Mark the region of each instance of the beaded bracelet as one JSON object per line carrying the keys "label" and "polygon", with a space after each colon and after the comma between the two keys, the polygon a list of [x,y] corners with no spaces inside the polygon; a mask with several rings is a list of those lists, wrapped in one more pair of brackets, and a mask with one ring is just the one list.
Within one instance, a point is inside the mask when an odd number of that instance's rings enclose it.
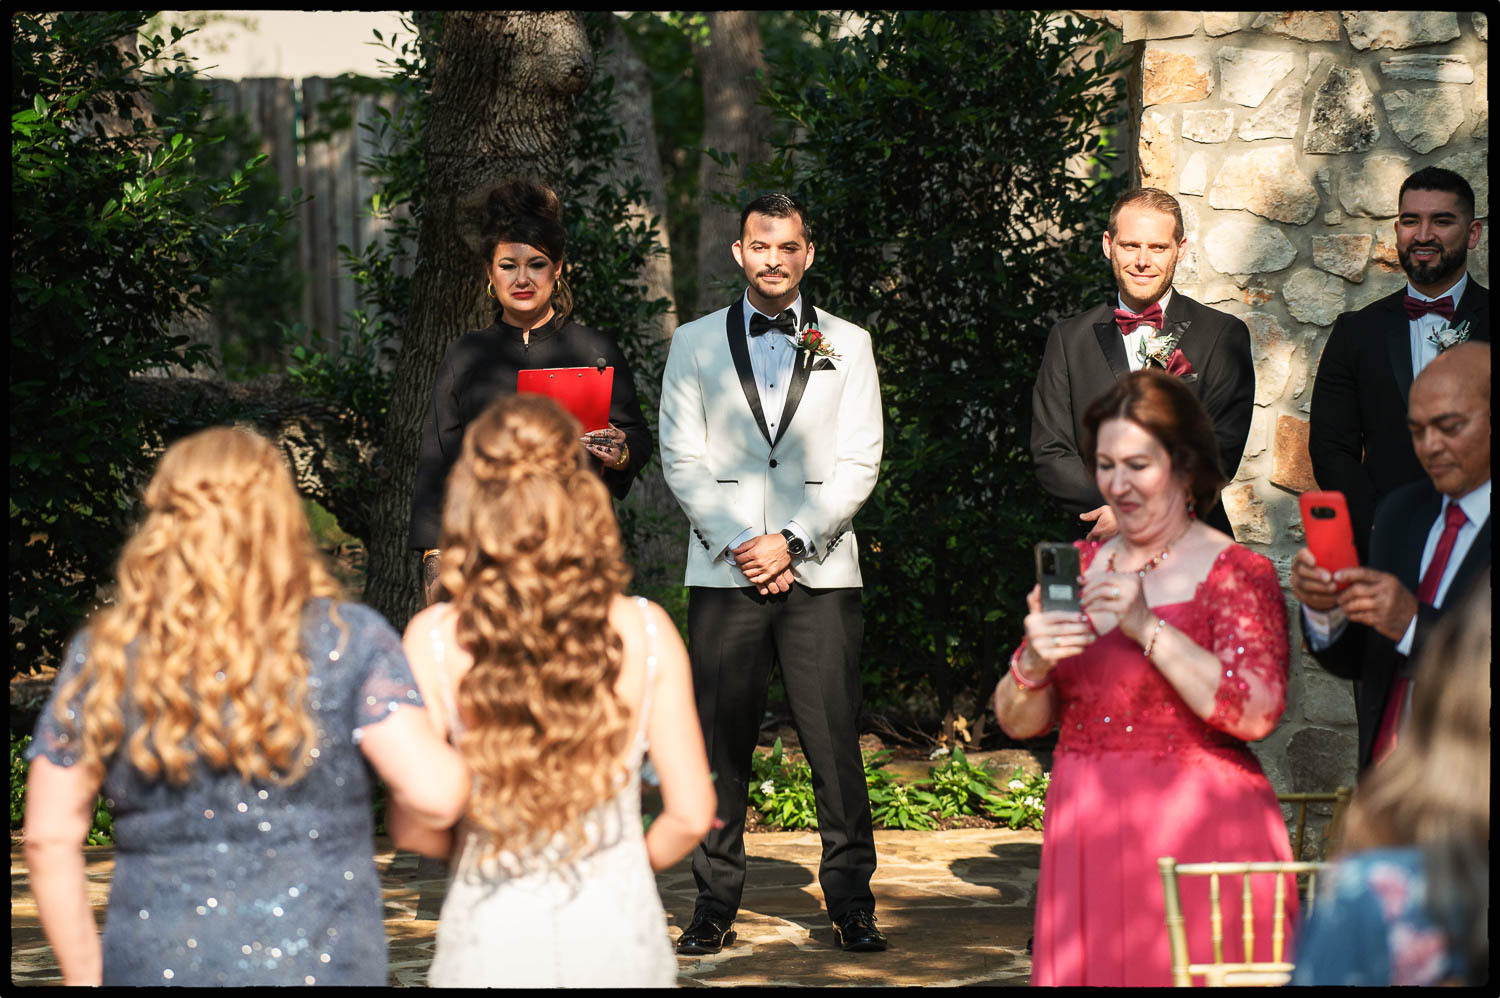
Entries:
{"label": "beaded bracelet", "polygon": [[1143,650],[1145,657],[1149,659],[1160,631],[1166,625],[1166,621],[1162,618],[1158,618],[1158,622],[1146,644]]}
{"label": "beaded bracelet", "polygon": [[1030,691],[1040,690],[1052,684],[1055,677],[1050,671],[1046,678],[1040,682],[1029,681],[1024,679],[1018,663],[1022,653],[1023,649],[1019,647],[1011,659],[1010,672],[1018,687]]}

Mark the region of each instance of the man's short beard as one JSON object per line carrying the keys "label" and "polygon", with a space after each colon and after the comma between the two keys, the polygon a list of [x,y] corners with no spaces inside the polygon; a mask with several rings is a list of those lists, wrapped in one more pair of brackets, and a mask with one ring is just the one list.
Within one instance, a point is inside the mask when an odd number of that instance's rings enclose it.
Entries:
{"label": "man's short beard", "polygon": [[1452,254],[1438,246],[1439,256],[1432,264],[1425,266],[1417,266],[1412,259],[1412,251],[1417,247],[1411,246],[1405,251],[1398,250],[1398,260],[1413,285],[1430,285],[1443,282],[1459,274],[1466,268],[1467,254],[1467,245],[1461,244]]}

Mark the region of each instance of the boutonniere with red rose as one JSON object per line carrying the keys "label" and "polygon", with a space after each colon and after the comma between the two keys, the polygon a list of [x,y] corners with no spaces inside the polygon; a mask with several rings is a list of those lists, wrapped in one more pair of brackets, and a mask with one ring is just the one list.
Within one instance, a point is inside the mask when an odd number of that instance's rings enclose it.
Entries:
{"label": "boutonniere with red rose", "polygon": [[1137,356],[1143,367],[1154,364],[1168,373],[1181,378],[1191,378],[1196,376],[1195,370],[1177,345],[1179,337],[1154,329],[1143,336]]}
{"label": "boutonniere with red rose", "polygon": [[804,368],[810,363],[814,357],[825,358],[832,360],[839,360],[841,356],[832,349],[823,333],[817,329],[813,323],[809,321],[799,332],[794,345],[796,349],[804,351]]}

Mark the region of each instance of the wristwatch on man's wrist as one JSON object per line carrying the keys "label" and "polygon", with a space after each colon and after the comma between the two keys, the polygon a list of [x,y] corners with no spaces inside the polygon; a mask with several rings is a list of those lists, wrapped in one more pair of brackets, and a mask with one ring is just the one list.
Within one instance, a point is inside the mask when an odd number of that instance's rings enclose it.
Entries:
{"label": "wristwatch on man's wrist", "polygon": [[806,548],[804,542],[789,529],[784,529],[780,532],[786,540],[789,556],[800,558],[806,554]]}

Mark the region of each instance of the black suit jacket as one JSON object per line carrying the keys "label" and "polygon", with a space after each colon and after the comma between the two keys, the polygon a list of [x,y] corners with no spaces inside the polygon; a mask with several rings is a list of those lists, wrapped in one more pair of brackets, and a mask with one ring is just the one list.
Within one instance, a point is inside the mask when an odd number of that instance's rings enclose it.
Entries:
{"label": "black suit jacket", "polygon": [[[1356,681],[1356,704],[1359,732],[1359,769],[1369,766],[1376,736],[1395,677],[1413,672],[1425,641],[1445,610],[1420,603],[1410,657],[1399,653],[1394,642],[1367,626],[1350,623],[1330,647],[1312,653],[1321,666],[1336,676]],[[1421,557],[1430,529],[1442,510],[1442,498],[1425,475],[1422,480],[1399,487],[1378,504],[1370,544],[1369,567],[1395,575],[1410,592],[1415,593],[1420,585]],[[1472,583],[1491,563],[1491,518],[1486,518],[1444,596],[1444,606],[1458,606]]]}
{"label": "black suit jacket", "polygon": [[[1367,557],[1376,504],[1398,486],[1427,478],[1415,455],[1406,421],[1408,398],[1414,375],[1411,362],[1410,325],[1403,306],[1404,288],[1357,311],[1340,314],[1332,328],[1322,354],[1311,397],[1309,450],[1315,478],[1321,489],[1340,491],[1345,495],[1361,558]],[[1472,339],[1489,342],[1489,294],[1471,275],[1463,296],[1456,305],[1453,325],[1469,319]]]}
{"label": "black suit jacket", "polygon": [[630,366],[615,340],[605,333],[569,320],[559,325],[555,319],[531,331],[530,345],[523,345],[520,330],[498,319],[490,327],[461,336],[448,345],[435,380],[430,404],[424,418],[414,480],[408,547],[419,550],[438,547],[447,478],[458,456],[468,424],[498,397],[515,393],[520,369],[593,367],[601,357],[614,371],[609,421],[625,433],[631,463],[619,471],[595,465],[614,498],[623,500],[636,476],[652,455],[653,437],[639,405]]}
{"label": "black suit jacket", "polygon": [[[1090,404],[1112,388],[1116,380],[1130,372],[1124,341],[1114,318],[1113,301],[1057,323],[1050,331],[1034,391],[1031,451],[1040,484],[1074,517],[1105,504],[1091,469],[1082,457],[1083,417]],[[1179,346],[1197,374],[1188,382],[1213,421],[1221,465],[1227,479],[1232,479],[1241,460],[1253,413],[1254,375],[1248,328],[1239,318],[1196,302],[1174,289],[1164,318],[1167,332],[1179,335]],[[1202,517],[1204,522],[1233,536],[1221,503]],[[1075,519],[1081,537],[1091,527]]]}

